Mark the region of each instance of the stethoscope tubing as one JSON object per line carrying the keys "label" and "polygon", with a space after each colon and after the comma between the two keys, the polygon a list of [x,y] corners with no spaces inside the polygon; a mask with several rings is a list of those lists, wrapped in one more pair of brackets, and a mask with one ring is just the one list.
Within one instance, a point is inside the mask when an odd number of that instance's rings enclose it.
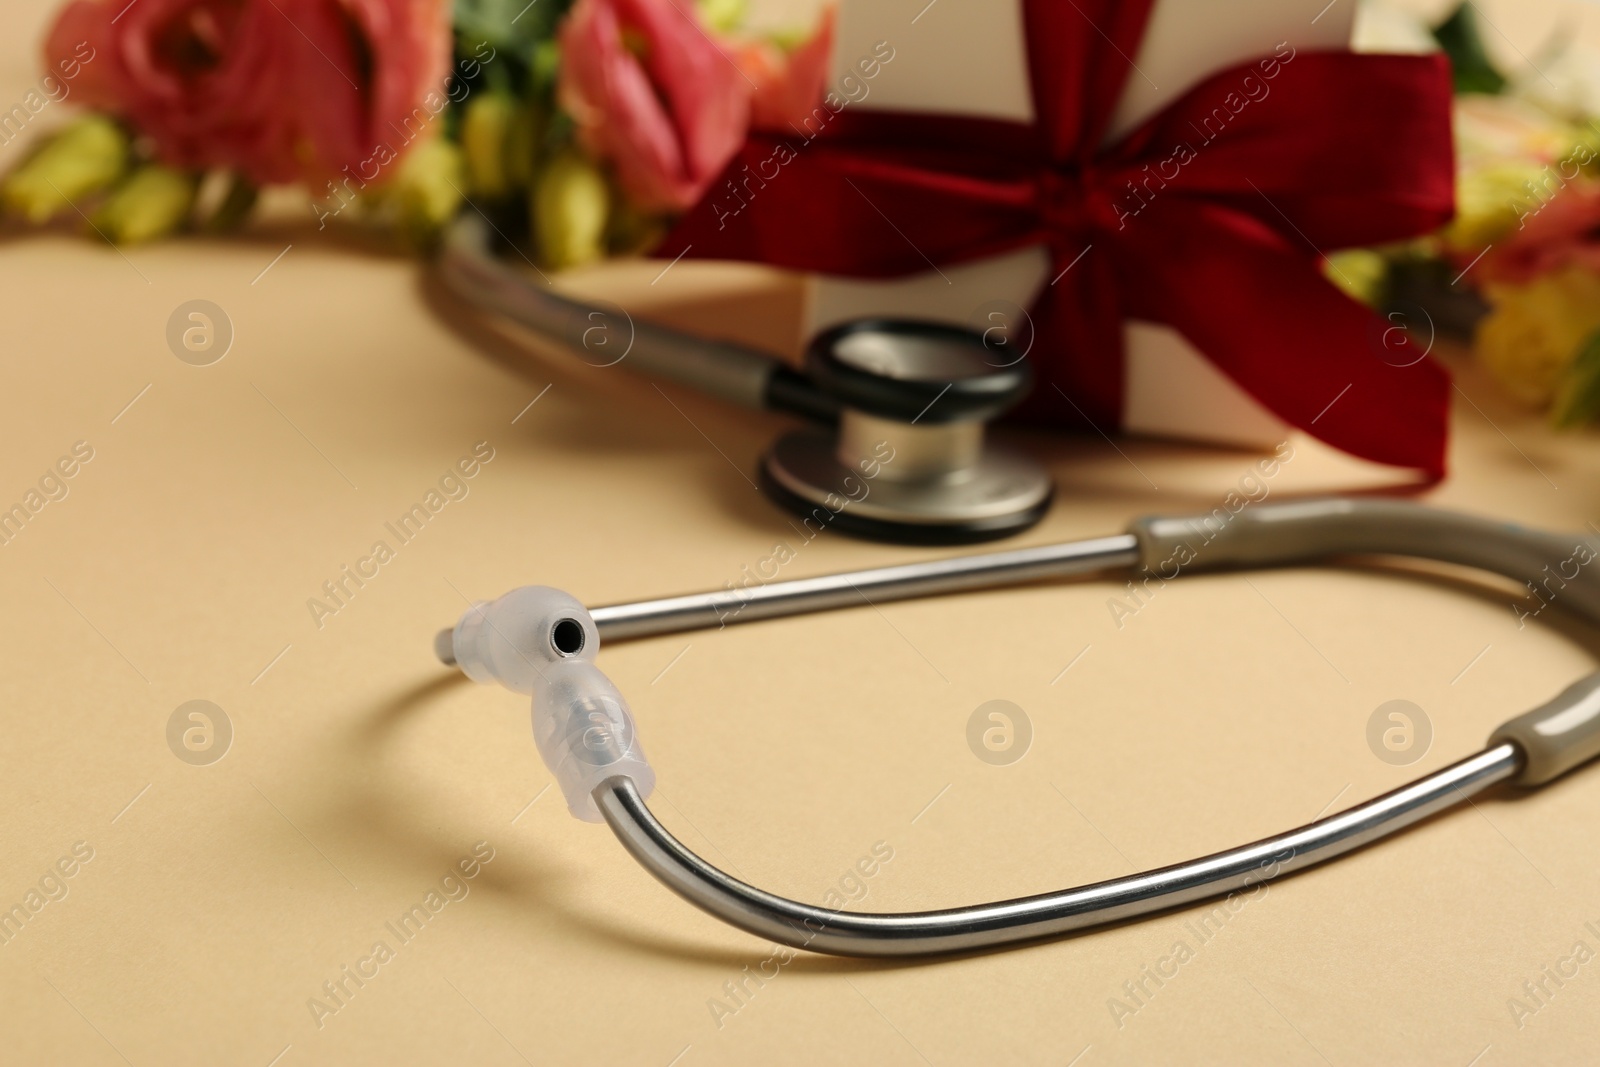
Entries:
{"label": "stethoscope tubing", "polygon": [[825,423],[837,420],[838,403],[782,361],[753,349],[634,318],[624,310],[576,300],[534,283],[519,270],[498,260],[490,251],[491,234],[487,220],[470,213],[462,216],[445,232],[436,261],[437,275],[453,294],[477,307],[510,320],[547,340],[581,352],[592,366],[618,366],[643,377],[687,386],[737,406],[782,412]]}
{"label": "stethoscope tubing", "polygon": [[827,954],[864,957],[908,957],[982,950],[1089,929],[1229,894],[1258,891],[1269,882],[1354,851],[1455,806],[1519,773],[1523,758],[1514,743],[1502,742],[1409,784],[1311,824],[1246,845],[1166,867],[1055,892],[941,910],[888,914],[841,911],[804,904],[758,889],[716,868],[683,845],[653,816],[629,777],[610,778],[593,795],[608,825],[637,862],[685,900],[740,929],[781,944]]}
{"label": "stethoscope tubing", "polygon": [[[770,893],[731,876],[688,849],[652,814],[634,781],[625,775],[606,778],[590,794],[601,815],[629,853],[655,877],[684,899],[739,928],[787,946],[840,955],[900,957],[976,951],[1083,930],[1257,887],[1373,843],[1504,782],[1538,787],[1600,755],[1600,676],[1599,672],[1575,683],[1547,703],[1499,726],[1481,752],[1347,810],[1259,841],[1175,865],[1065,890],[942,910],[879,914],[825,909]],[[1472,566],[1523,581],[1547,573],[1553,561],[1600,558],[1600,543],[1393,501],[1332,499],[1251,506],[1219,522],[1215,514],[1138,520],[1125,535],[773,583],[736,595],[725,591],[593,608],[592,619],[612,639],[658,633],[1110,569],[1138,566],[1144,574],[1159,573],[1176,558],[1185,561],[1161,580],[1202,569],[1312,562],[1348,555],[1401,555]],[[1592,621],[1600,622],[1600,582],[1581,566],[1561,580],[1559,602]]]}
{"label": "stethoscope tubing", "polygon": [[616,640],[751,622],[758,620],[1056,578],[1132,566],[1140,559],[1138,538],[1125,534],[1068,543],[1031,547],[799,579],[768,582],[741,588],[596,607],[590,611],[603,640]]}

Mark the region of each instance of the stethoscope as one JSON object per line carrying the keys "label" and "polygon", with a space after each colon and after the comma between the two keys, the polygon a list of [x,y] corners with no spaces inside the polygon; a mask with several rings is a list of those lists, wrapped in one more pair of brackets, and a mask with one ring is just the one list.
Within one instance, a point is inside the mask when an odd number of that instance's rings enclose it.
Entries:
{"label": "stethoscope", "polygon": [[748,885],[690,851],[657,820],[645,803],[655,784],[625,698],[593,663],[601,640],[646,636],[846,607],[1128,568],[1165,582],[1195,570],[1311,562],[1342,556],[1400,555],[1469,566],[1528,583],[1530,593],[1600,624],[1600,586],[1587,567],[1600,551],[1600,541],[1563,536],[1400,502],[1329,499],[1305,502],[1251,505],[1233,514],[1140,519],[1122,535],[765,584],[736,594],[720,591],[586,609],[573,597],[556,589],[531,585],[472,607],[434,642],[438,657],[481,683],[496,682],[531,696],[535,744],[578,819],[605,822],[639,864],[683,898],[740,929],[788,946],[850,956],[916,956],[984,949],[1065,934],[1244,890],[1361,848],[1502,783],[1539,787],[1600,754],[1600,673],[1589,675],[1542,705],[1496,728],[1482,751],[1364,803],[1278,835],[1187,862],[1065,890],[971,906],[897,914],[850,912],[801,903]]}
{"label": "stethoscope", "polygon": [[1021,401],[1031,387],[1031,373],[1023,354],[994,336],[938,323],[872,319],[847,323],[819,334],[806,349],[805,374],[754,350],[631,319],[624,311],[572,300],[535,285],[491,255],[486,221],[470,214],[459,219],[445,235],[437,262],[440,276],[454,294],[583,354],[592,365],[619,365],[641,375],[690,386],[737,405],[798,415],[814,424],[783,434],[760,461],[759,482],[766,495],[811,525],[899,543],[956,544],[1003,538],[1029,528],[1047,513],[1053,493],[1052,481],[1043,466],[1031,458],[985,441],[985,423]]}

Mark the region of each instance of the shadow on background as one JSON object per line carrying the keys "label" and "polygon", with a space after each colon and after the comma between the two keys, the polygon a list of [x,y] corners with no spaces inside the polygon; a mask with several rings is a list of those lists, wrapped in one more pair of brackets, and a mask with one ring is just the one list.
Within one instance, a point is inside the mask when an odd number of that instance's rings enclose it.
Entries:
{"label": "shadow on background", "polygon": [[[345,788],[327,818],[361,828],[363,835],[379,839],[394,865],[422,878],[433,878],[451,866],[460,853],[460,843],[403,815],[416,807],[418,782],[402,780],[384,759],[384,749],[408,723],[429,712],[453,688],[467,683],[464,677],[452,671],[409,683],[352,716],[331,743],[334,758],[354,761],[367,773],[344,776]],[[751,936],[747,949],[714,948],[684,937],[637,927],[605,905],[605,886],[577,885],[565,872],[541,861],[538,848],[499,849],[495,864],[484,868],[475,885],[546,917],[558,919],[561,930],[599,944],[736,971],[773,953],[771,944]],[[1393,579],[1457,593],[1503,609],[1518,590],[1512,583],[1488,584],[1463,567],[1382,560],[1362,564]],[[829,974],[927,966],[1005,949],[992,949],[911,960],[869,960],[823,956],[801,950],[783,969],[799,973]],[[1600,659],[1600,631],[1565,613],[1553,611],[1537,617],[1558,635]],[[1514,804],[1524,791],[1502,788],[1476,801],[1481,805]],[[1126,923],[1120,922],[1030,944],[1036,948]],[[621,848],[609,835],[596,827],[596,848]],[[1439,813],[1424,822],[1461,816],[1460,809]],[[1378,842],[1374,847],[1404,847],[1404,832],[1393,842]],[[1048,891],[1048,887],[1018,886],[1018,895]],[[1197,902],[1170,910],[1206,909],[1212,902]],[[1526,709],[1507,709],[1506,719]],[[1553,783],[1545,789],[1561,789],[1564,783]]]}

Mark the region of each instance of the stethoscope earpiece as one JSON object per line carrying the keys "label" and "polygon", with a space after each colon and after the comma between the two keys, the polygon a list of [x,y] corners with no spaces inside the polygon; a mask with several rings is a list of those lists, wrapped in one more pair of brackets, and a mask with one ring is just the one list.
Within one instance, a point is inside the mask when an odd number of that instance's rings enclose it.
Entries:
{"label": "stethoscope earpiece", "polygon": [[516,588],[494,601],[473,603],[453,628],[440,631],[435,638],[435,655],[481,684],[495,684],[532,697],[532,730],[539,752],[561,788],[571,813],[582,821],[603,821],[593,795],[607,780],[622,772],[634,781],[642,796],[649,796],[656,778],[635,735],[634,721],[626,699],[593,661],[600,645],[600,633],[589,611],[570,594],[543,585]]}
{"label": "stethoscope earpiece", "polygon": [[766,493],[816,530],[832,527],[865,537],[902,543],[955,544],[1003,538],[1034,525],[1048,511],[1054,487],[1043,465],[1019,453],[984,442],[984,423],[1018,403],[1032,387],[1032,373],[1024,359],[997,365],[979,333],[935,323],[873,319],[847,323],[822,332],[809,345],[804,362],[811,384],[839,404],[838,427],[810,426],[784,434],[762,458],[761,481]]}

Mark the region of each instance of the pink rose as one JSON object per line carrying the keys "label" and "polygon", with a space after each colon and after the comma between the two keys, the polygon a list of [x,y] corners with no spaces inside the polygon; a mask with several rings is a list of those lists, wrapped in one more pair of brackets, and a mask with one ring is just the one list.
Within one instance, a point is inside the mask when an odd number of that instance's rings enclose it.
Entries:
{"label": "pink rose", "polygon": [[82,102],[122,117],[151,140],[161,161],[184,168],[234,168],[258,184],[330,180],[346,166],[370,165],[381,144],[390,149],[379,157],[385,163],[428,128],[446,100],[439,95],[451,47],[447,0],[134,0],[75,0],[61,12],[45,43],[45,59],[53,67],[85,42],[94,50],[76,84]]}
{"label": "pink rose", "polygon": [[744,42],[736,46],[735,58],[749,81],[753,84],[751,124],[756,129],[802,132],[823,100],[833,41],[834,9],[830,6],[824,10],[811,37],[788,53],[769,41]]}
{"label": "pink rose", "polygon": [[578,0],[562,26],[559,99],[576,124],[580,142],[594,157],[612,164],[621,188],[637,206],[647,210],[682,210],[693,204],[720,173],[744,140],[750,111],[750,86],[732,59],[696,19],[690,0]]}
{"label": "pink rose", "polygon": [[1487,281],[1523,284],[1571,265],[1600,275],[1600,186],[1585,182],[1570,184],[1546,201],[1535,201],[1531,209],[1522,215],[1518,227],[1504,243],[1492,249],[1484,257],[1482,275]]}

